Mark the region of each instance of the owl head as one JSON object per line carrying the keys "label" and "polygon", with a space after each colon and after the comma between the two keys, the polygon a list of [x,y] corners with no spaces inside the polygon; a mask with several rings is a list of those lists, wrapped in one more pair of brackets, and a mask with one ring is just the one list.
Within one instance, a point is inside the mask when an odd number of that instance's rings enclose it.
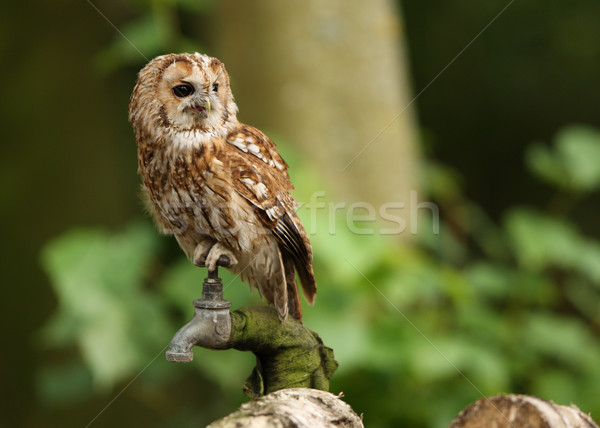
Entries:
{"label": "owl head", "polygon": [[172,54],[160,56],[153,59],[139,72],[137,84],[132,95],[129,110],[132,123],[146,122],[146,124],[167,128],[172,131],[198,131],[213,132],[218,129],[223,129],[236,122],[237,108],[230,89],[229,78],[224,66],[219,60],[199,53],[192,54]]}

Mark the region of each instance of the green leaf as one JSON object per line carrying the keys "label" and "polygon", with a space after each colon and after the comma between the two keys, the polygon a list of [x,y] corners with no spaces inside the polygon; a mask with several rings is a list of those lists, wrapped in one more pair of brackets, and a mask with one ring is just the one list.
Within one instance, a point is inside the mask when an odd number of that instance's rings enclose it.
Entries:
{"label": "green leaf", "polygon": [[535,142],[528,147],[525,154],[525,160],[530,170],[541,179],[555,186],[561,187],[566,186],[569,180],[569,176],[564,164],[541,142]]}
{"label": "green leaf", "polygon": [[114,40],[108,47],[97,54],[94,60],[96,68],[105,73],[111,72],[125,64],[140,64],[146,62],[145,58],[151,58],[161,53],[163,46],[163,40],[155,19],[151,14],[145,14],[140,19],[131,22],[123,26],[122,31],[123,35],[119,34],[115,35]]}
{"label": "green leaf", "polygon": [[557,154],[562,161],[569,176],[571,187],[581,190],[590,191],[596,189],[600,184],[600,132],[592,128],[583,126],[571,126],[559,132],[556,138],[556,146]]}
{"label": "green leaf", "polygon": [[581,126],[570,126],[560,131],[556,136],[553,150],[538,142],[531,145],[526,152],[526,161],[532,172],[550,184],[578,191],[592,191],[600,186],[600,132],[591,127]]}

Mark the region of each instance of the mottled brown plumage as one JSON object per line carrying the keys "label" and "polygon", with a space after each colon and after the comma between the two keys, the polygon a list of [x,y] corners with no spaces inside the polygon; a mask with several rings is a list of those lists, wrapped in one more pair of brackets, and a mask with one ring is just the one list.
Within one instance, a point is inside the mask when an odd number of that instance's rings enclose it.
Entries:
{"label": "mottled brown plumage", "polygon": [[287,172],[288,166],[279,154],[274,143],[258,129],[238,122],[237,109],[229,85],[229,78],[223,64],[217,59],[196,53],[160,56],[149,62],[140,72],[129,106],[129,117],[134,129],[138,146],[138,163],[144,191],[161,232],[174,235],[183,251],[195,264],[213,270],[221,254],[228,256],[232,263],[229,269],[258,290],[269,303],[275,306],[282,321],[290,314],[297,319],[302,319],[302,310],[296,280],[297,271],[307,301],[312,304],[317,293],[312,264],[312,251],[307,235],[296,214],[297,204],[288,191],[294,189]]}

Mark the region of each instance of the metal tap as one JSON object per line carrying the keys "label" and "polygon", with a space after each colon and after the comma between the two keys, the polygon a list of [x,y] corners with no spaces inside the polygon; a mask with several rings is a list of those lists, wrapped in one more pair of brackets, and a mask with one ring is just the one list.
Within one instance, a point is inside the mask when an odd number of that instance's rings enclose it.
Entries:
{"label": "metal tap", "polygon": [[174,336],[166,353],[166,360],[174,362],[189,362],[193,360],[193,346],[200,346],[212,349],[226,349],[231,333],[231,316],[230,312],[231,302],[223,299],[222,281],[218,276],[218,266],[213,272],[209,271],[208,276],[203,283],[202,298],[194,300],[194,318],[180,329]]}

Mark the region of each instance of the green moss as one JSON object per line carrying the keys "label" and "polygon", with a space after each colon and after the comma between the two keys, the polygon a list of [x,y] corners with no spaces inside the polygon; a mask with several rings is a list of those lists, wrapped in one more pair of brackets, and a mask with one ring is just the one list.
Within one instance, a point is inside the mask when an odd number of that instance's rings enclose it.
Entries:
{"label": "green moss", "polygon": [[318,389],[328,391],[330,379],[339,364],[334,360],[333,350],[324,345],[318,334],[307,328],[299,321],[289,318],[283,323],[278,319],[277,312],[272,306],[241,308],[232,313],[232,327],[231,346],[237,350],[254,352],[258,363],[244,385],[244,392],[254,398],[282,389],[301,387]]}

